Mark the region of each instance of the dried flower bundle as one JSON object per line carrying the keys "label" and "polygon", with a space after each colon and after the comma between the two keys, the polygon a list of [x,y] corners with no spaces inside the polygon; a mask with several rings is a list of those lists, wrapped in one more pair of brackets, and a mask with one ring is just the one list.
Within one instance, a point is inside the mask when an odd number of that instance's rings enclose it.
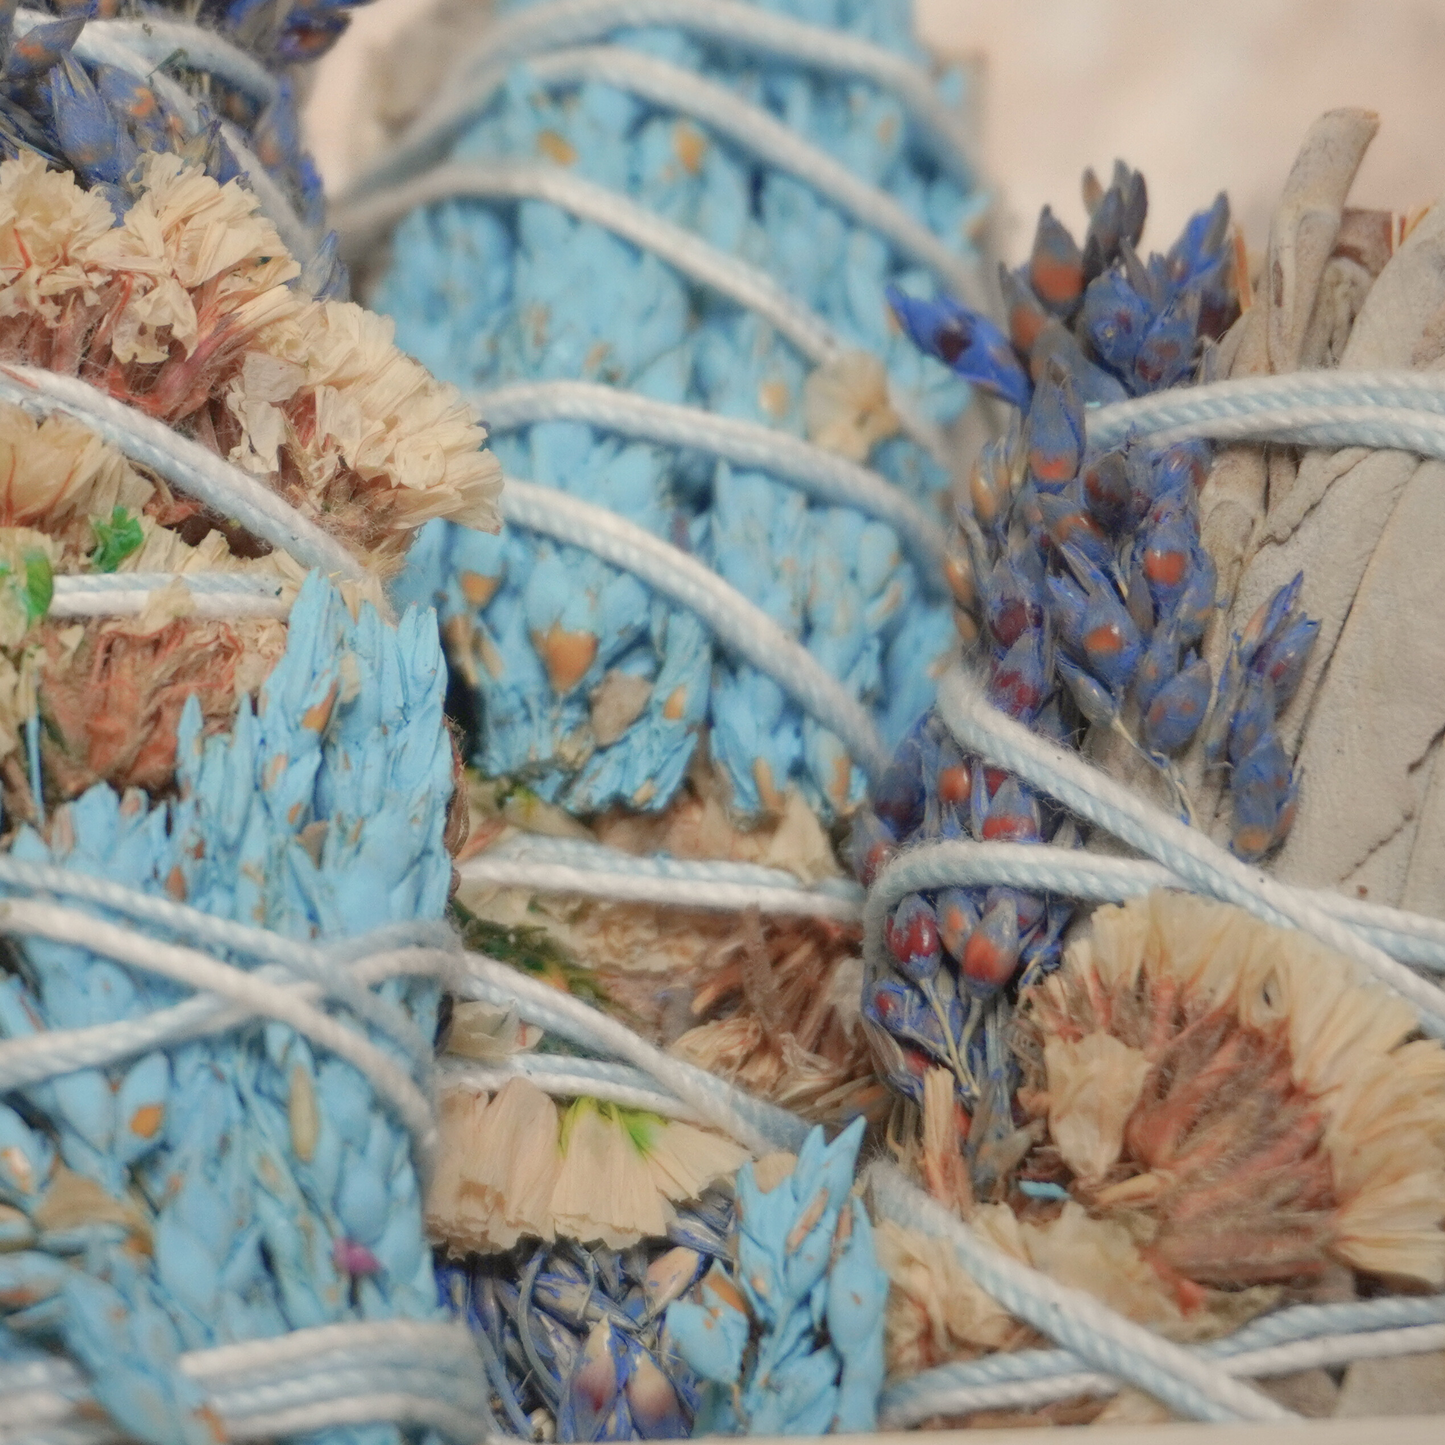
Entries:
{"label": "dried flower bundle", "polygon": [[1194,1286],[1306,1280],[1335,1260],[1367,1274],[1440,1288],[1445,1274],[1445,1048],[1419,1037],[1408,1005],[1378,986],[1361,984],[1349,963],[1296,933],[1267,926],[1231,908],[1184,896],[1154,893],[1148,899],[1095,913],[1088,938],[1071,946],[1062,970],[1029,994],[1023,1018],[1030,1066],[1024,1099],[1033,1115],[1048,1120],[1048,1143],[1022,1165],[1024,1175],[1062,1182],[1095,1213],[1143,1226],[1146,1255],[1188,1301]]}
{"label": "dried flower bundle", "polygon": [[[220,1438],[227,1425],[179,1363],[180,1354],[350,1319],[435,1319],[438,1308],[420,1201],[421,1152],[409,1132],[424,1111],[409,1075],[421,1075],[439,1000],[425,975],[380,979],[366,1009],[342,988],[317,1036],[342,1028],[373,1075],[287,1025],[252,1020],[146,1034],[150,1017],[187,1002],[191,990],[155,966],[173,944],[217,951],[231,975],[267,968],[266,946],[221,950],[189,914],[127,913],[124,898],[146,893],[301,942],[441,919],[449,890],[453,753],[443,717],[444,667],[432,627],[413,611],[395,625],[372,605],[419,522],[441,514],[495,526],[499,470],[460,400],[392,346],[390,325],[332,297],[345,278],[266,187],[268,215],[237,178],[236,121],[304,211],[320,194],[298,151],[289,83],[263,111],[227,86],[186,73],[230,119],[192,104],[159,65],[143,81],[71,54],[84,17],[41,23],[12,44],[12,5],[0,22],[0,363],[42,367],[80,380],[245,467],[359,555],[373,576],[343,593],[220,514],[179,493],[73,421],[0,404],[0,775],[8,856],[119,884],[104,910],[68,899],[40,905],[69,920],[75,942],[27,936],[7,949],[0,989],[0,1035],[12,1041],[127,1035],[115,1054],[8,1091],[0,1110],[0,1195],[8,1253],[0,1303],[0,1360],[37,1363],[68,1354],[88,1381],[87,1424],[155,1445]],[[58,578],[161,572],[178,580],[150,594],[139,615],[68,624],[52,614]],[[200,571],[264,577],[290,607],[289,620],[201,620],[184,576]],[[297,33],[308,10],[237,6],[261,48]],[[401,1442],[396,1428],[368,1424],[337,1439]],[[318,5],[308,13],[335,32],[339,10]]]}
{"label": "dried flower bundle", "polygon": [[[224,186],[172,155],[157,152],[139,162],[139,198],[117,225],[105,200],[28,154],[0,166],[0,357],[76,375],[196,438],[269,482],[286,500],[355,549],[384,575],[399,566],[410,532],[432,516],[452,516],[468,526],[496,528],[500,470],[459,396],[393,347],[391,324],[346,301],[313,301],[290,285],[301,271],[252,197],[233,181]],[[166,521],[193,542],[210,530],[194,503],[171,506]]]}
{"label": "dried flower bundle", "polygon": [[[299,269],[250,195],[164,153],[147,154],[137,165],[138,198],[117,224],[105,199],[29,152],[0,163],[0,357],[70,373],[181,429],[267,479],[277,492],[359,552],[381,576],[396,566],[417,524],[440,513],[495,527],[499,469],[454,390],[437,384],[392,345],[390,324],[347,302],[311,300],[292,286]],[[185,591],[157,595],[141,617],[64,625],[45,621],[51,576],[70,573],[232,571],[273,577],[292,596],[304,573],[297,564],[126,460],[77,422],[58,415],[37,422],[17,407],[0,402],[0,545],[5,571],[0,597],[0,771],[8,816],[33,821],[98,780],[164,793],[173,774],[177,722],[187,697],[198,696],[209,731],[228,726],[240,700],[258,687],[284,647],[284,629],[274,621],[197,621]],[[44,724],[30,764],[19,759],[21,732],[37,711]]]}
{"label": "dried flower bundle", "polygon": [[[176,1364],[181,1352],[355,1318],[431,1318],[437,1306],[415,1169],[404,1125],[376,1102],[371,1082],[350,1061],[320,1053],[290,1027],[258,1022],[110,1061],[17,1089],[0,1108],[0,1201],[12,1211],[6,1279],[24,1281],[0,1298],[0,1356],[26,1358],[36,1345],[63,1349],[82,1366],[99,1405],[120,1428],[150,1445],[188,1438],[215,1423],[202,1391]],[[336,589],[312,577],[296,597],[282,654],[254,703],[246,698],[226,727],[210,734],[195,695],[181,708],[170,797],[153,805],[142,791],[98,783],[50,815],[45,832],[21,826],[10,840],[10,857],[98,877],[299,940],[338,939],[392,923],[442,916],[452,871],[443,844],[453,759],[441,718],[445,670],[432,632],[413,615],[392,629],[366,605],[355,620]],[[188,996],[178,982],[71,945],[27,937],[0,979],[0,1034],[15,1040],[146,1017]],[[386,986],[407,1028],[434,1028],[438,990],[429,978],[408,978]],[[166,925],[122,920],[142,951],[192,939]]]}
{"label": "dried flower bundle", "polygon": [[[494,930],[509,930],[519,945],[532,938],[536,969],[548,947],[559,953],[549,975],[558,985],[599,1000],[657,1044],[815,1122],[844,1123],[861,1113],[877,1118],[888,1106],[860,1020],[860,930],[854,925],[781,917],[738,916],[720,912],[531,895],[525,889],[488,889],[462,882],[461,902],[491,926],[487,936],[475,932],[474,945],[498,957],[514,946]],[[740,827],[725,805],[723,785],[702,756],[694,758],[686,785],[662,813],[650,816],[614,810],[587,825],[524,790],[474,782],[471,791],[471,838],[466,857],[537,833],[602,843],[630,854],[757,863],[787,871],[806,884],[841,875],[831,841],[797,793],[779,817],[751,828]]]}
{"label": "dried flower bundle", "polygon": [[821,1128],[812,1130],[795,1160],[771,1158],[743,1168],[737,1178],[738,1239],[736,1263],[731,1271],[716,1263],[689,1297],[668,1307],[667,1326],[683,1359],[706,1383],[696,1428],[699,1434],[813,1434],[874,1428],[882,1370],[883,1305],[889,1282],[875,1260],[872,1231],[866,1210],[851,1197],[850,1186],[863,1129],[861,1119],[826,1145]]}

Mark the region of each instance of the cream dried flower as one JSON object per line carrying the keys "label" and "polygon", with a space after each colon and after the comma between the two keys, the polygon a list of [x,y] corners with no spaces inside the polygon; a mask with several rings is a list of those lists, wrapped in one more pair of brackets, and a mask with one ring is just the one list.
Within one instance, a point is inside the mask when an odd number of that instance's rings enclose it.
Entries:
{"label": "cream dried flower", "polygon": [[75,512],[108,519],[117,505],[139,513],[154,492],[152,484],[138,474],[121,454],[72,418],[58,414],[37,422],[21,407],[0,401],[0,526],[40,526],[55,534]]}
{"label": "cream dried flower", "polygon": [[[1050,1121],[1051,1147],[1073,1175],[1072,1190],[1096,1211],[1148,1222],[1150,1262],[1188,1282],[1236,1285],[1310,1277],[1334,1260],[1374,1274],[1441,1287],[1445,1275],[1445,1048],[1419,1037],[1413,1012],[1397,995],[1361,978],[1355,965],[1301,934],[1271,927],[1236,909],[1185,895],[1158,893],[1095,913],[1089,935],[1071,945],[1061,970],[1030,993],[1025,1011],[1033,1038],[1037,1088],[1023,1096]],[[1118,1043],[1087,1045],[1102,1034]],[[1133,1100],[1121,1131],[1118,1115]]]}
{"label": "cream dried flower", "polygon": [[551,1203],[562,1161],[559,1145],[560,1122],[556,1106],[547,1095],[523,1079],[510,1080],[494,1098],[471,1088],[454,1088],[443,1091],[440,1104],[441,1163],[427,1199],[426,1217],[429,1233],[457,1253],[504,1251],[525,1235],[551,1241],[556,1236]]}
{"label": "cream dried flower", "polygon": [[526,1236],[549,1240],[560,1234],[621,1249],[643,1238],[664,1236],[676,1202],[697,1197],[708,1184],[735,1171],[750,1155],[727,1139],[686,1124],[586,1099],[577,1100],[562,1119],[553,1101],[525,1079],[511,1079],[489,1103],[485,1094],[465,1086],[446,1090],[441,1097],[441,1167],[427,1201],[428,1229],[454,1253],[500,1251]]}
{"label": "cream dried flower", "polygon": [[0,163],[0,316],[35,314],[53,321],[61,312],[56,298],[77,290],[93,290],[96,280],[88,248],[113,228],[114,217],[103,195],[81,190],[70,173],[49,170],[41,155],[23,150],[18,157]]}
{"label": "cream dried flower", "polygon": [[809,439],[819,446],[859,463],[865,461],[877,443],[897,434],[902,424],[889,399],[887,374],[880,359],[868,351],[844,351],[819,365],[807,378],[804,389],[805,420]]}
{"label": "cream dried flower", "polygon": [[[227,405],[243,426],[243,436],[232,450],[232,459],[253,470],[273,472],[278,448],[284,444],[300,471],[303,495],[335,505],[356,493],[376,513],[374,549],[399,556],[405,535],[437,516],[491,532],[499,528],[500,463],[480,446],[485,436],[454,386],[438,382],[426,369],[394,346],[394,323],[347,301],[308,302],[263,328],[257,338],[269,361],[249,361],[227,395]],[[337,479],[351,477],[346,497],[336,498]]]}
{"label": "cream dried flower", "polygon": [[224,186],[172,153],[148,153],[141,161],[140,196],[119,224],[89,242],[84,257],[92,268],[132,278],[131,294],[116,322],[112,349],[119,361],[162,362],[170,357],[169,343],[179,342],[188,357],[197,349],[203,328],[198,303],[212,325],[223,316],[244,331],[297,306],[301,300],[284,285],[299,274],[299,265],[289,256],[270,220],[259,213],[259,203],[234,180]]}
{"label": "cream dried flower", "polygon": [[518,1053],[534,1048],[542,1036],[542,1029],[522,1019],[515,1004],[505,1008],[480,1001],[457,1001],[452,1006],[450,1023],[446,1034],[445,1051],[450,1054],[488,1063],[501,1063]]}

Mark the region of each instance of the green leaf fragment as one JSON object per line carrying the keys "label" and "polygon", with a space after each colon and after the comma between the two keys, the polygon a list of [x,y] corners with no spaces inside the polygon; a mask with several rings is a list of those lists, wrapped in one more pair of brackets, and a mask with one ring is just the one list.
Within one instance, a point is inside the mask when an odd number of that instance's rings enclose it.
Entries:
{"label": "green leaf fragment", "polygon": [[541,927],[503,925],[477,916],[455,899],[451,906],[466,947],[539,978],[597,1007],[608,1003],[606,991],[599,980]]}
{"label": "green leaf fragment", "polygon": [[30,551],[24,554],[25,578],[24,598],[28,621],[32,623],[47,615],[54,593],[53,569],[49,560],[43,552]]}
{"label": "green leaf fragment", "polygon": [[139,519],[128,512],[127,508],[116,506],[109,522],[92,519],[91,525],[98,544],[89,559],[98,572],[111,573],[116,571],[120,563],[142,545],[144,538]]}

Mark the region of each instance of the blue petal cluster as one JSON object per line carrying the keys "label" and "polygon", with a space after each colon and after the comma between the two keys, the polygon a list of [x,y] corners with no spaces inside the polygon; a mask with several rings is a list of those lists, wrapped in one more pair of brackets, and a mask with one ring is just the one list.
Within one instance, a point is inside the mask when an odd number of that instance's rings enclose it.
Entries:
{"label": "blue petal cluster", "polygon": [[1320,625],[1304,615],[1297,605],[1304,574],[1299,574],[1257,610],[1242,634],[1235,634],[1204,736],[1206,761],[1211,768],[1227,768],[1233,816],[1231,847],[1245,861],[1256,861],[1285,838],[1294,819],[1299,781],[1278,732],[1277,720],[1295,695]]}
{"label": "blue petal cluster", "polygon": [[[482,725],[476,763],[489,775],[524,777],[543,797],[585,814],[616,804],[660,810],[673,797],[704,727],[742,814],[762,812],[795,786],[825,815],[851,811],[864,789],[837,739],[804,717],[775,681],[719,652],[692,616],[589,554],[509,528],[493,539],[435,523],[416,548],[401,596],[436,601],[463,688]],[[548,203],[454,200],[411,215],[394,234],[392,266],[372,303],[397,318],[397,341],[442,377],[470,389],[528,380],[585,379],[802,435],[807,360],[760,318],[694,286],[656,258]],[[848,509],[816,504],[771,476],[616,437],[590,425],[548,421],[491,440],[509,473],[594,500],[706,562],[806,646],[874,710],[887,741],[895,743],[932,700],[929,664],[952,644],[948,610],[927,600],[893,530]],[[531,161],[603,185],[768,273],[852,345],[880,357],[893,384],[937,424],[957,416],[968,390],[901,336],[883,297],[887,286],[929,297],[934,283],[801,181],[771,169],[699,126],[597,82],[549,94],[520,66],[491,107],[456,143],[452,159]],[[774,115],[960,247],[982,197],[964,192],[912,143],[902,105],[872,85],[811,72],[663,30],[620,33],[614,42],[695,70]],[[759,3],[912,54],[906,3]],[[933,501],[948,479],[917,445],[898,436],[877,445],[869,463],[917,498]],[[648,701],[617,737],[593,731],[588,699],[609,672],[649,683]]]}
{"label": "blue petal cluster", "polygon": [[736,1229],[731,1191],[716,1186],[692,1206],[680,1209],[665,1240],[645,1241],[624,1251],[566,1241],[437,1265],[437,1278],[442,1301],[470,1324],[488,1356],[493,1385],[512,1428],[525,1437],[531,1433],[527,1420],[538,1409],[553,1417],[559,1442],[682,1438],[688,1434],[698,1407],[698,1382],[663,1329],[667,1306],[690,1290],[713,1262],[729,1258]]}
{"label": "blue petal cluster", "polygon": [[[294,86],[290,78],[278,78],[273,97],[264,103],[216,78],[188,70],[183,50],[156,71],[169,75],[190,92],[201,122],[200,133],[170,105],[166,89],[117,66],[83,59],[75,49],[90,16],[58,0],[51,6],[61,17],[40,23],[21,36],[14,35],[15,0],[0,8],[0,156],[35,151],[56,167],[73,171],[84,185],[105,193],[118,217],[133,203],[132,178],[137,159],[147,151],[177,151],[223,183],[247,174],[220,129],[223,120],[237,126],[272,179],[287,196],[303,223],[317,232],[324,226],[324,205],[320,176],[302,145]],[[199,17],[188,7],[186,17],[217,31],[266,60],[290,60],[288,35],[320,34],[329,25],[332,39],[347,22],[343,6],[290,7],[273,0],[242,0],[228,8],[203,5]],[[323,264],[313,268],[318,294],[336,294],[345,289],[346,276],[327,248]],[[174,12],[169,7],[143,6],[139,8],[169,19]]]}
{"label": "blue petal cluster", "polygon": [[[972,481],[972,509],[958,510],[966,561],[957,568],[956,592],[975,612],[993,704],[1058,742],[1074,742],[1087,725],[1119,731],[1177,786],[1172,759],[1207,722],[1211,760],[1232,764],[1236,852],[1256,858],[1281,839],[1291,816],[1294,783],[1273,722],[1297,683],[1316,628],[1294,609],[1298,587],[1283,590],[1238,641],[1216,701],[1210,666],[1197,650],[1216,601],[1216,568],[1200,541],[1197,496],[1208,471],[1209,449],[1197,442],[1157,450],[1136,442],[1100,454],[1085,443],[1084,407],[1183,383],[1193,375],[1202,339],[1218,335],[1235,315],[1226,198],[1193,218],[1169,253],[1142,261],[1135,250],[1146,218],[1144,180],[1120,165],[1107,192],[1087,179],[1093,214],[1083,247],[1045,208],[1028,264],[1001,276],[1010,335],[951,302],[893,301],[913,339],[975,383],[1023,408],[1022,426],[984,452]],[[955,1072],[962,1102],[1007,1131],[1008,1062],[999,1033],[1010,989],[1057,966],[1066,902],[997,887],[910,895],[899,904],[885,930],[892,969],[866,986],[864,1014],[891,1042],[896,1085],[918,1098],[922,1071],[939,1064]],[[1075,826],[1015,778],[962,755],[939,718],[930,715],[906,739],[853,830],[854,863],[866,883],[894,850],[914,840],[950,838],[1073,845]],[[978,1129],[969,1139],[977,1173],[990,1136]]]}
{"label": "blue petal cluster", "polygon": [[[0,1354],[21,1340],[62,1343],[93,1378],[96,1398],[128,1432],[149,1445],[200,1445],[215,1433],[194,1386],[174,1366],[179,1352],[349,1319],[436,1318],[438,1311],[410,1137],[358,1070],[279,1023],[253,1022],[224,1035],[176,1044],[107,1069],[83,1069],[16,1091],[0,1109],[0,1201],[27,1217],[29,1250],[5,1256],[0,1276]],[[194,698],[181,723],[175,800],[152,805],[143,793],[98,785],[56,814],[47,841],[27,826],[14,837],[14,858],[63,866],[297,939],[341,940],[391,923],[443,917],[452,869],[443,841],[453,762],[442,714],[446,674],[430,617],[411,612],[391,628],[367,605],[355,621],[332,585],[313,575],[294,604],[286,652],[253,705],[243,702],[231,731],[206,737]],[[9,1038],[143,1018],[186,997],[181,986],[66,944],[26,939],[0,985],[0,1033]],[[439,992],[430,980],[392,979],[374,990],[403,1027],[384,1034],[357,1017],[341,1016],[399,1062],[421,1074],[436,1021]],[[78,1188],[89,1206],[60,1229],[48,1223]],[[390,1426],[343,1432],[370,1445],[400,1438]]]}
{"label": "blue petal cluster", "polygon": [[802,1435],[873,1430],[884,1371],[883,1326],[889,1279],[878,1265],[867,1211],[850,1194],[864,1123],[860,1118],[828,1145],[819,1127],[809,1133],[791,1174],[765,1193],[758,1185],[751,1163],[739,1170],[737,1185],[739,1233],[733,1271],[718,1264],[699,1283],[697,1299],[680,1300],[667,1310],[667,1327],[682,1357],[706,1384],[694,1434]]}

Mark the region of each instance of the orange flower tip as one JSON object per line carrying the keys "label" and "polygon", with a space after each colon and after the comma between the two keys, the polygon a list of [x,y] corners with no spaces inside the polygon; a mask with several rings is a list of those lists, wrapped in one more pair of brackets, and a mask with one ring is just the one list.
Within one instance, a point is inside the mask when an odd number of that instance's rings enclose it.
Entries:
{"label": "orange flower tip", "polygon": [[1179,586],[1184,577],[1188,560],[1184,552],[1176,550],[1164,551],[1146,549],[1143,560],[1143,571],[1149,580],[1162,586],[1173,587]]}
{"label": "orange flower tip", "polygon": [[1124,640],[1119,627],[1114,624],[1104,624],[1088,632],[1084,639],[1085,650],[1092,656],[1097,655],[1109,656],[1122,652],[1124,645]]}
{"label": "orange flower tip", "polygon": [[154,1137],[160,1127],[164,1117],[164,1105],[153,1103],[142,1106],[134,1111],[129,1122],[129,1130],[138,1137],[148,1139]]}
{"label": "orange flower tip", "polygon": [[708,145],[707,137],[695,127],[685,122],[679,122],[674,125],[673,136],[674,149],[685,170],[693,176],[700,174]]}
{"label": "orange flower tip", "polygon": [[458,575],[458,581],[464,596],[471,605],[479,609],[486,607],[492,599],[499,587],[502,580],[501,576],[489,576],[469,570],[462,570]]}
{"label": "orange flower tip", "polygon": [[559,133],[550,129],[544,129],[539,133],[537,141],[538,148],[547,158],[560,165],[569,166],[575,163],[577,156],[575,148]]}
{"label": "orange flower tip", "polygon": [[545,633],[533,632],[531,638],[533,646],[542,660],[554,692],[563,696],[577,686],[595,661],[599,645],[599,638],[594,633],[565,631],[554,622]]}

